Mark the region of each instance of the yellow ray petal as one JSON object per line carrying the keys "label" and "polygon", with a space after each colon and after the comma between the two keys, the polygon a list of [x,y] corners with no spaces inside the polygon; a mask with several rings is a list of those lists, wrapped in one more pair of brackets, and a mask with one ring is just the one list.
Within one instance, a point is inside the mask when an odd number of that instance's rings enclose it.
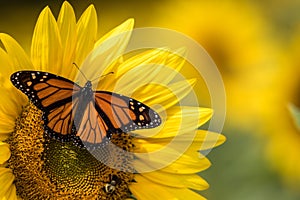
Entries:
{"label": "yellow ray petal", "polygon": [[[183,54],[183,50],[179,50],[173,53],[165,48],[160,48],[158,49],[150,50],[139,54],[128,59],[121,64],[118,69],[118,73],[116,77],[118,84],[114,90],[120,93],[131,93],[136,90],[140,87],[141,88],[137,93],[141,93],[146,94],[152,92],[153,88],[149,86],[157,84],[159,85],[166,86],[177,75],[179,75],[179,71],[183,65],[185,61],[180,55]],[[142,87],[140,86],[146,85],[147,83],[148,87]],[[112,85],[116,85],[113,82]]]}
{"label": "yellow ray petal", "polygon": [[205,198],[199,194],[188,189],[181,189],[169,187],[167,187],[166,190],[171,193],[175,196],[176,196],[176,199],[181,200],[185,200],[189,199],[194,200],[206,200],[206,198]]}
{"label": "yellow ray petal", "polygon": [[176,104],[190,93],[194,86],[196,82],[196,79],[191,79],[187,80],[181,81],[168,85],[167,87],[158,85],[152,85],[150,84],[144,87],[151,87],[152,92],[147,94],[143,94],[143,93],[137,91],[132,94],[131,96],[136,99],[151,107],[152,108],[156,108],[157,113],[162,112],[163,112]]}
{"label": "yellow ray petal", "polygon": [[8,55],[1,47],[0,49],[0,65],[1,63],[0,72],[0,82],[1,80],[0,86],[5,86],[5,85],[9,79],[10,73],[11,75],[13,71],[15,71],[13,67],[13,64]]}
{"label": "yellow ray petal", "polygon": [[[129,77],[130,81],[135,79],[133,76],[138,76],[137,72],[132,76],[130,75],[126,73],[130,72],[129,73],[136,68],[140,69],[142,72],[142,74],[145,74],[146,68],[144,69],[140,67],[144,66],[148,66],[151,65],[155,68],[155,64],[158,65],[163,65],[166,61],[168,57],[167,57],[169,53],[168,50],[164,49],[153,49],[155,50],[150,50],[131,57],[118,65],[113,65],[109,67],[105,70],[104,74],[111,72],[114,72],[114,76],[113,78],[109,77],[100,82],[99,87],[99,89],[104,88],[106,89],[104,90],[114,91],[118,93],[122,93],[122,87],[123,85],[127,85],[126,83],[120,84],[119,80],[125,79],[124,76]],[[130,83],[131,87],[135,89],[142,84],[135,85],[132,83]],[[120,85],[119,86],[120,87],[116,88],[116,84]],[[148,75],[151,72],[147,72]],[[165,77],[164,81],[167,80]],[[118,90],[121,89],[120,91]]]}
{"label": "yellow ray petal", "polygon": [[178,175],[174,175],[176,176],[181,180],[186,187],[191,189],[198,190],[205,190],[209,188],[209,185],[203,178],[196,174],[182,174]]}
{"label": "yellow ray petal", "polygon": [[158,144],[164,146],[168,145],[172,142],[179,149],[183,149],[183,147],[188,147],[187,151],[195,151],[193,152],[210,149],[214,147],[218,146],[225,142],[226,138],[223,135],[216,133],[204,130],[196,130],[195,132],[191,132],[180,135],[175,135],[170,137],[160,138],[153,137],[145,138],[136,138],[134,139],[134,143],[136,147],[136,151],[139,152],[143,152],[147,151],[147,146],[149,145]]}
{"label": "yellow ray petal", "polygon": [[13,184],[14,178],[14,177],[11,170],[7,168],[0,168],[0,189],[1,187],[0,194],[0,198],[7,198],[9,193],[10,193],[14,186]]}
{"label": "yellow ray petal", "polygon": [[8,56],[12,63],[11,67],[7,66],[2,66],[8,68],[11,70],[11,73],[18,70],[25,69],[31,69],[34,67],[33,66],[30,60],[21,46],[10,36],[6,34],[2,33],[0,33],[0,40],[4,46],[5,50],[6,51]]}
{"label": "yellow ray petal", "polygon": [[153,172],[140,174],[144,177],[152,181],[153,182],[163,185],[171,187],[182,188],[189,188],[197,190],[204,190],[208,188],[209,186],[207,182],[199,176],[195,174],[174,174],[166,173],[159,171],[155,171]]}
{"label": "yellow ray petal", "polygon": [[0,164],[4,164],[10,157],[11,153],[10,155],[10,149],[8,144],[6,143],[0,142]]}
{"label": "yellow ray petal", "polygon": [[183,174],[195,174],[195,173],[203,171],[210,167],[211,164],[209,160],[205,157],[200,158],[198,155],[196,160],[196,158],[190,159],[192,158],[184,155],[177,160],[173,163],[165,168],[161,169],[162,171],[170,173]]}
{"label": "yellow ray petal", "polygon": [[118,71],[118,77],[120,77],[124,75],[126,73],[134,68],[143,64],[147,64],[160,63],[165,62],[166,59],[169,53],[170,52],[166,49],[162,48],[156,48],[158,49],[149,50],[139,54],[131,57],[126,60],[119,66]]}
{"label": "yellow ray petal", "polygon": [[[0,131],[0,141],[4,141],[4,140],[8,139],[9,135],[10,137],[11,132],[9,133],[4,133]],[[1,168],[1,163],[0,166]],[[0,124],[0,126],[1,126],[1,125]]]}
{"label": "yellow ray petal", "polygon": [[60,33],[62,45],[62,56],[63,54],[62,61],[62,65],[59,72],[58,73],[65,77],[68,77],[69,79],[73,79],[77,71],[75,66],[74,68],[73,63],[75,55],[75,54],[77,39],[77,34],[76,19],[74,11],[71,5],[66,1],[63,4],[59,14],[57,22]]}
{"label": "yellow ray petal", "polygon": [[174,195],[171,193],[166,191],[164,186],[158,185],[150,181],[139,175],[136,175],[135,178],[136,183],[131,183],[133,184],[129,185],[130,190],[134,195],[137,199],[141,200],[145,200],[164,199],[176,199]]}
{"label": "yellow ray petal", "polygon": [[[159,71],[158,71],[166,60],[167,56],[170,53],[164,50],[159,50],[155,50],[149,51],[145,54],[145,53],[134,56],[135,60],[131,58],[118,65],[113,65],[106,69],[104,74],[111,72],[114,72],[114,77],[108,76],[107,79],[101,80],[98,87],[100,89],[105,88],[105,90],[113,91],[117,93],[121,93],[127,95],[131,94],[135,89],[148,82],[155,77]],[[144,72],[149,71],[146,73]],[[155,67],[158,66],[158,68]]]}
{"label": "yellow ray petal", "polygon": [[[181,57],[179,56],[182,52],[181,53],[179,49],[178,52],[173,52],[175,53],[169,52],[169,53],[164,63],[160,63],[164,65],[160,71],[159,74],[159,76],[155,78],[156,83],[158,83],[162,85],[167,85],[177,76],[181,76],[181,74],[179,72],[183,66],[185,62],[185,60]],[[148,91],[146,90],[143,92],[147,93]],[[158,64],[160,64],[159,62]],[[179,54],[176,54],[177,53]]]}
{"label": "yellow ray petal", "polygon": [[138,199],[146,200],[159,199],[174,199],[183,200],[187,199],[204,200],[205,198],[196,193],[191,191],[191,190],[184,188],[179,188],[169,187],[162,185],[156,184],[140,175],[137,175],[135,178],[136,182],[129,186],[134,195]]}
{"label": "yellow ray petal", "polygon": [[161,77],[160,73],[164,66],[156,63],[154,64],[147,64],[147,63],[140,66],[138,66],[129,71],[116,81],[117,83],[114,90],[118,93],[124,94],[128,96],[129,95],[133,93],[138,88],[142,86],[151,84],[152,83],[156,84],[160,84],[161,82],[159,77]]}
{"label": "yellow ray petal", "polygon": [[[15,122],[13,118],[9,116],[9,117],[3,117],[3,114],[0,114],[0,121],[1,119],[0,126],[0,134],[4,134],[6,135],[12,132],[13,130],[14,132]],[[7,116],[7,114],[5,115]]]}
{"label": "yellow ray petal", "polygon": [[179,71],[185,63],[186,62],[185,58],[186,52],[186,48],[180,48],[174,51],[175,52],[170,53],[166,62],[166,65],[175,69],[179,69],[177,70]]}
{"label": "yellow ray petal", "polygon": [[129,19],[108,33],[99,40],[95,45],[94,49],[84,62],[81,69],[83,70],[88,78],[91,79],[99,78],[104,72],[107,73],[111,72],[118,73],[110,70],[115,70],[112,64],[118,61],[124,52],[129,40],[131,35],[131,31],[133,27],[134,21],[133,19]]}
{"label": "yellow ray petal", "polygon": [[[173,54],[167,49],[162,48],[148,51],[137,55],[121,64],[118,70],[118,73],[116,77],[117,84],[113,90],[119,93],[125,93],[130,94],[134,92],[138,93],[140,96],[140,93],[147,94],[152,93],[153,89],[151,86],[159,85],[166,86],[173,80],[176,75],[178,75],[184,61],[177,55]],[[148,87],[144,87],[145,84]],[[115,85],[113,82],[112,85]]]}
{"label": "yellow ray petal", "polygon": [[[100,45],[108,39],[112,37],[114,37],[120,34],[126,33],[126,37],[124,34],[124,37],[122,41],[117,41],[121,43],[118,45],[121,49],[119,51],[123,52],[125,49],[129,41],[131,33],[130,31],[133,29],[134,23],[134,19],[132,18],[130,18],[128,19],[120,25],[116,27],[99,39],[95,44],[95,48]],[[118,44],[117,42],[116,44]]]}
{"label": "yellow ray petal", "polygon": [[156,171],[145,173],[141,173],[141,176],[146,177],[144,178],[148,179],[153,182],[161,185],[170,186],[178,188],[184,188],[185,186],[178,177],[173,174],[161,172],[161,171],[158,170]]}
{"label": "yellow ray petal", "polygon": [[197,142],[199,145],[199,141],[203,141],[198,149],[199,150],[205,150],[210,149],[214,147],[216,147],[222,144],[226,141],[226,137],[224,135],[217,133],[212,132],[205,130],[198,130],[195,138],[192,145],[196,144]]}
{"label": "yellow ray petal", "polygon": [[[194,132],[198,127],[202,125],[210,119],[212,114],[212,110],[208,108],[192,107],[185,106],[179,107],[180,106],[175,106],[167,110],[167,118],[163,124],[159,127],[155,129],[146,129],[136,130],[135,133],[139,135],[144,137],[159,138],[164,138],[173,137],[190,132]],[[196,135],[194,134],[191,136],[193,137]],[[189,137],[190,140],[194,138]]]}
{"label": "yellow ray petal", "polygon": [[90,5],[84,12],[81,16],[77,24],[77,45],[76,50],[75,63],[79,66],[81,65],[83,61],[92,50],[94,46],[95,40],[96,42],[97,32],[97,27],[98,25],[97,20],[97,16],[96,11],[93,5]]}
{"label": "yellow ray petal", "polygon": [[187,154],[184,153],[184,150],[174,148],[174,146],[170,147],[166,146],[162,146],[158,144],[152,144],[145,146],[149,153],[142,153],[136,152],[135,154],[136,160],[134,160],[134,165],[135,169],[139,172],[148,172],[153,171],[159,169],[163,171],[171,173],[188,174],[196,173],[204,170],[208,168],[210,164],[209,160],[203,156],[200,157],[200,155],[198,152],[194,152]]}
{"label": "yellow ray petal", "polygon": [[45,71],[56,72],[61,68],[62,52],[62,48],[60,36],[56,21],[49,8],[50,7],[46,7],[40,14],[35,27],[33,36],[32,40],[31,51],[31,59],[35,68],[37,69],[41,69]]}
{"label": "yellow ray petal", "polygon": [[19,200],[21,199],[17,196],[16,189],[15,185],[13,185],[10,189],[6,195],[7,197],[4,199],[7,200],[5,199],[10,200]]}
{"label": "yellow ray petal", "polygon": [[13,131],[14,130],[15,122],[16,119],[20,114],[22,110],[22,106],[24,106],[28,101],[27,97],[16,89],[17,88],[0,88],[1,90],[2,96],[0,102],[0,124],[1,124],[0,128],[0,132],[4,133],[8,133]]}

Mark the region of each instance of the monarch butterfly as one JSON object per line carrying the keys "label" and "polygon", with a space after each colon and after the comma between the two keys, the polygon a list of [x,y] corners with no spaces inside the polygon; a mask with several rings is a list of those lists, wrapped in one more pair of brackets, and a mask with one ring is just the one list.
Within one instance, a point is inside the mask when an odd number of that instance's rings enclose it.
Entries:
{"label": "monarch butterfly", "polygon": [[151,128],[159,126],[161,122],[160,116],[153,110],[144,104],[132,98],[111,92],[105,91],[96,91],[92,90],[92,85],[91,81],[87,81],[83,88],[72,81],[57,75],[40,71],[19,71],[11,74],[11,81],[15,87],[25,93],[34,105],[43,112],[44,128],[46,133],[56,139],[63,141],[70,141],[74,135],[79,137],[84,143],[97,144],[102,143],[105,138],[110,138],[113,133],[127,132],[142,128]]}

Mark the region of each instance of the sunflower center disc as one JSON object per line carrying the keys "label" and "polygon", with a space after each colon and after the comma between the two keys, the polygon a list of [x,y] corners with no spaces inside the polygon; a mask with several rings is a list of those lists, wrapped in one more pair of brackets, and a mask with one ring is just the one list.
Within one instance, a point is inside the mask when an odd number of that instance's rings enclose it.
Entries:
{"label": "sunflower center disc", "polygon": [[[24,199],[120,199],[124,199],[130,196],[128,185],[133,180],[132,167],[131,163],[132,157],[123,157],[115,152],[111,153],[109,147],[101,149],[102,156],[107,156],[111,163],[116,163],[115,168],[111,168],[98,161],[84,148],[80,148],[76,146],[71,142],[61,142],[51,138],[44,134],[42,116],[42,112],[31,103],[23,108],[23,113],[17,118],[15,130],[11,135],[7,141],[10,145],[11,153],[11,157],[8,162],[8,167],[12,169],[15,176],[15,183],[18,195]],[[133,145],[131,136],[125,133],[119,134],[112,134],[111,143],[127,151],[132,151]],[[117,184],[109,188],[113,176],[118,178]]]}

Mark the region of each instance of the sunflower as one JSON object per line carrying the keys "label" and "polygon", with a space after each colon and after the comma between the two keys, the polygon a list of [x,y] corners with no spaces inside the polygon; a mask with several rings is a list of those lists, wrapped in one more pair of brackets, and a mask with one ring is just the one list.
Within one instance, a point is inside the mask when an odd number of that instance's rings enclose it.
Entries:
{"label": "sunflower", "polygon": [[[68,2],[64,2],[56,20],[47,6],[41,13],[35,27],[32,41],[30,58],[16,41],[7,34],[0,33],[1,46],[0,51],[0,84],[2,95],[0,107],[0,176],[0,199],[67,199],[71,198],[80,199],[124,199],[128,198],[147,199],[205,199],[195,191],[207,189],[208,183],[196,174],[210,167],[210,162],[201,152],[219,145],[225,141],[225,136],[198,128],[210,119],[212,115],[212,109],[187,106],[178,106],[181,99],[191,92],[196,79],[174,81],[176,76],[184,66],[183,51],[172,52],[166,49],[151,49],[125,59],[122,55],[130,38],[131,31],[133,27],[133,19],[129,19],[99,39],[97,39],[97,15],[93,4],[87,8],[77,22],[72,6]],[[110,140],[112,145],[119,148],[108,148],[102,150],[104,155],[111,154],[109,165],[105,165],[97,160],[86,148],[79,148],[71,142],[63,142],[52,138],[44,134],[42,112],[29,101],[26,96],[13,87],[9,79],[13,72],[26,69],[45,71],[60,75],[76,82],[82,81],[75,66],[80,66],[81,71],[91,80],[99,78],[99,74],[104,74],[96,89],[110,91],[130,96],[154,108],[163,118],[163,125],[155,129],[139,130],[134,133],[113,134]],[[119,150],[124,150],[131,153],[125,155]],[[113,71],[113,75],[106,75]],[[153,84],[148,82],[155,80]]]}
{"label": "sunflower", "polygon": [[[224,1],[168,1],[157,10],[159,18],[152,18],[159,26],[173,29],[184,33],[191,36],[205,48],[212,58],[218,67],[222,75],[227,93],[227,118],[238,123],[231,123],[231,126],[235,126],[247,128],[253,128],[261,125],[261,118],[269,107],[267,106],[269,103],[264,96],[272,96],[273,92],[268,89],[274,85],[272,81],[278,68],[278,42],[273,40],[270,24],[264,19],[255,4],[247,2],[240,2],[228,0]],[[203,91],[201,83],[195,86]],[[202,92],[197,93],[204,99]],[[243,110],[243,117],[241,117],[241,110]],[[188,71],[185,73],[192,73]]]}
{"label": "sunflower", "polygon": [[[271,163],[273,168],[281,174],[284,182],[289,186],[299,193],[300,173],[300,160],[298,154],[300,150],[299,123],[298,125],[294,111],[300,107],[299,94],[299,68],[300,64],[298,58],[300,50],[299,48],[300,36],[299,26],[295,29],[293,29],[294,33],[289,38],[291,43],[285,42],[285,48],[281,48],[288,51],[282,52],[283,61],[281,70],[276,75],[273,81],[276,84],[270,90],[274,91],[276,88],[276,95],[268,99],[270,103],[269,107],[271,108],[265,117],[264,122],[266,125],[263,129],[268,138],[267,153],[267,158]],[[280,124],[273,122],[280,120]]]}

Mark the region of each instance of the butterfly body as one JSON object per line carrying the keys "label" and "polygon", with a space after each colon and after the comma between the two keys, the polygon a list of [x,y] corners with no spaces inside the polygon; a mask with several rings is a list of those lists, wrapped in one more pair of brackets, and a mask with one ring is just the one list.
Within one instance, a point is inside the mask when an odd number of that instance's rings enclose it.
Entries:
{"label": "butterfly body", "polygon": [[43,112],[44,127],[46,132],[51,136],[62,141],[67,141],[75,135],[79,137],[85,143],[98,144],[102,142],[105,137],[109,138],[112,133],[127,132],[142,128],[151,128],[159,126],[161,122],[159,115],[153,110],[144,104],[134,99],[122,95],[107,91],[97,91],[93,90],[91,81],[87,81],[85,85],[82,87],[72,81],[60,76],[46,72],[36,71],[19,71],[11,74],[11,81],[15,87],[27,95],[31,102]]}

